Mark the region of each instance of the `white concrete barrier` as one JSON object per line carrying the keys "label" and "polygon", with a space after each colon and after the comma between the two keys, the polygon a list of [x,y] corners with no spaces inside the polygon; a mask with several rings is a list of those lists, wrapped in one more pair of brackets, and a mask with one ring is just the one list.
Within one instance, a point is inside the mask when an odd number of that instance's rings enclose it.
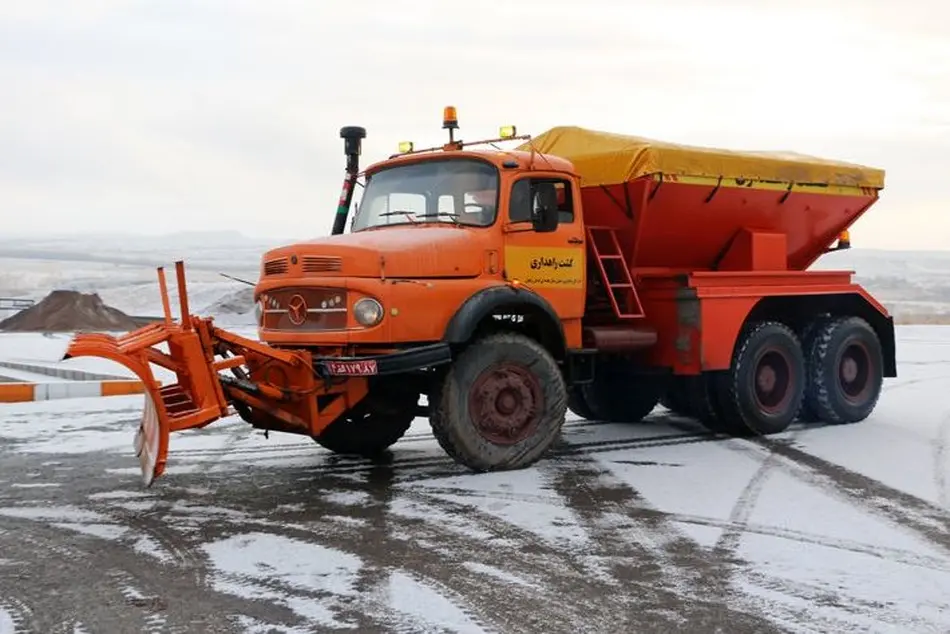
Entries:
{"label": "white concrete barrier", "polygon": [[128,380],[128,377],[117,375],[90,372],[67,367],[52,365],[6,361],[0,361],[0,368],[4,368],[65,379],[75,381],[94,381],[117,380]]}
{"label": "white concrete barrier", "polygon": [[6,403],[40,401],[56,399],[98,397],[139,394],[144,392],[144,386],[140,380],[110,380],[108,381],[79,381],[40,383],[14,382],[6,383],[0,383],[0,403]]}

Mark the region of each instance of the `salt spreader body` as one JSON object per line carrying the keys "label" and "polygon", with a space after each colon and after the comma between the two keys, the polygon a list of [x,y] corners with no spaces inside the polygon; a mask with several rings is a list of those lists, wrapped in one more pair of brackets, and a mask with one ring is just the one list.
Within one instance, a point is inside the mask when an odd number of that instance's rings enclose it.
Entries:
{"label": "salt spreader body", "polygon": [[[571,127],[556,128],[531,139],[506,126],[498,139],[470,144],[456,140],[457,118],[451,106],[444,114],[447,144],[422,151],[403,143],[399,153],[359,171],[362,128],[343,128],[348,167],[332,235],[275,249],[264,255],[255,292],[260,341],[237,336],[189,312],[183,263],[176,263],[181,317],[173,320],[163,270],[158,270],[165,319],[125,335],[78,334],[65,356],[93,355],[130,367],[146,385],[146,406],[136,442],[146,485],[164,472],[171,431],[200,427],[235,413],[256,428],[306,435],[333,452],[372,456],[396,443],[416,416],[428,416],[436,439],[452,459],[477,471],[524,468],[542,457],[557,437],[568,408],[590,420],[638,423],[659,403],[729,435],[772,434],[786,429],[796,419],[844,424],[864,420],[875,407],[884,377],[896,376],[894,326],[886,310],[845,271],[807,271],[822,254],[850,246],[847,230],[878,198],[885,177],[882,170],[798,155],[696,148]],[[177,381],[161,387],[152,375],[151,363],[174,371]],[[354,185],[363,179],[361,202],[346,233]],[[498,142],[520,140],[514,149],[499,149]]]}

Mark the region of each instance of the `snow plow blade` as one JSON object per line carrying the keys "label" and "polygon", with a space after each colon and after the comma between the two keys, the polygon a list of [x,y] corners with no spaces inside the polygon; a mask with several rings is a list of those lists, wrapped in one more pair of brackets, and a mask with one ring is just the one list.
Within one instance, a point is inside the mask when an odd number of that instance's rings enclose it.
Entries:
{"label": "snow plow blade", "polygon": [[[148,325],[118,337],[97,333],[81,333],[73,337],[63,358],[91,356],[109,359],[130,369],[142,381],[144,396],[144,410],[133,444],[141,465],[143,483],[148,486],[164,472],[171,431],[200,427],[229,414],[229,407],[215,373],[229,364],[215,364],[207,326],[199,320],[192,320],[188,314],[187,297],[184,287],[183,263],[176,263],[182,308],[182,323],[172,322],[163,268],[158,268],[159,280],[165,317],[164,321]],[[164,387],[156,380],[151,368],[152,362],[173,372],[179,380]],[[154,347],[166,343],[170,355]]]}
{"label": "snow plow blade", "polygon": [[[118,337],[96,333],[84,333],[74,336],[63,358],[93,356],[111,360],[131,370],[142,382],[145,395],[144,410],[134,441],[134,448],[140,461],[143,485],[150,486],[165,470],[171,432],[202,427],[218,419],[237,413],[255,427],[314,436],[366,395],[366,381],[355,380],[330,386],[315,374],[310,353],[304,350],[280,350],[214,327],[212,318],[200,318],[189,314],[183,262],[175,262],[182,316],[180,323],[172,320],[163,268],[157,269],[164,313],[164,321],[151,324]],[[152,363],[174,373],[177,380],[162,387],[152,372]],[[271,375],[280,378],[278,385],[269,382]],[[323,400],[319,409],[316,396]],[[218,374],[229,369],[231,374]]]}
{"label": "snow plow blade", "polygon": [[[170,431],[200,427],[230,413],[211,365],[207,362],[199,335],[194,329],[187,330],[176,324],[169,325],[160,323],[144,327],[120,337],[88,333],[76,335],[71,342],[64,357],[92,356],[109,359],[126,367],[136,374],[143,386],[144,398],[144,410],[133,444],[141,464],[143,483],[149,487],[153,480],[164,472]],[[163,388],[152,373],[151,362],[176,372],[178,381]],[[152,347],[166,342],[173,353],[172,357]]]}

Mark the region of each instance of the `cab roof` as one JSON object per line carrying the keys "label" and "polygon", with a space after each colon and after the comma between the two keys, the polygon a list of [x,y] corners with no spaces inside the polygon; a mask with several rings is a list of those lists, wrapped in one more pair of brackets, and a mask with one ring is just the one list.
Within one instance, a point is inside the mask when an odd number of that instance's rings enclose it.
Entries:
{"label": "cab roof", "polygon": [[[382,169],[402,165],[434,160],[469,158],[477,158],[491,163],[502,169],[540,170],[562,172],[577,174],[571,161],[563,157],[522,149],[509,150],[479,147],[466,147],[460,150],[445,150],[421,151],[396,155],[385,160],[372,164],[365,169],[364,174],[371,174]],[[505,164],[514,161],[516,165]]]}

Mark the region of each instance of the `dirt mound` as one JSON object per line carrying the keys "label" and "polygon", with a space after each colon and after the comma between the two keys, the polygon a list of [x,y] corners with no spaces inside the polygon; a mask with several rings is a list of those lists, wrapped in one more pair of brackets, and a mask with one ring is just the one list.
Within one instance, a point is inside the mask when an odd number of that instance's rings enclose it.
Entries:
{"label": "dirt mound", "polygon": [[30,308],[22,311],[5,320],[0,322],[0,330],[26,332],[113,331],[128,331],[136,328],[137,324],[132,318],[120,311],[104,304],[98,294],[84,294],[76,291],[56,290]]}

